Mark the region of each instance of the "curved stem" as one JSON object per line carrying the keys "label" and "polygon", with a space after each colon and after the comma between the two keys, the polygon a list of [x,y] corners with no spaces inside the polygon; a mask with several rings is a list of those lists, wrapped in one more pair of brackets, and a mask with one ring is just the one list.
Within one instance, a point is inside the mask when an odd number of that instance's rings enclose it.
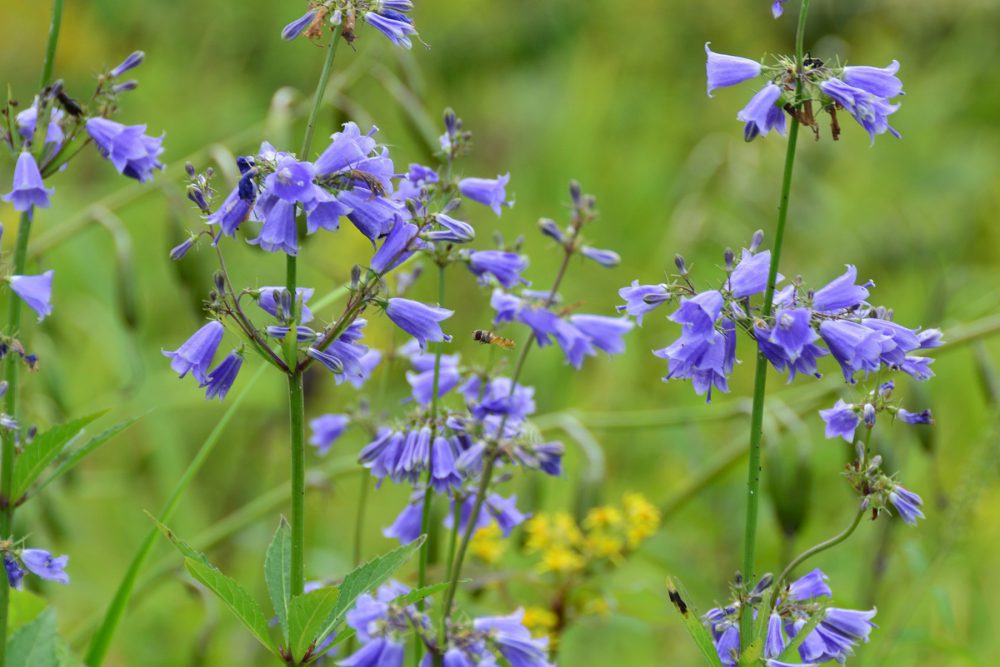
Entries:
{"label": "curved stem", "polygon": [[856,529],[867,510],[863,508],[857,512],[850,524],[842,531],[835,536],[811,547],[792,560],[777,577],[774,581],[770,607],[772,610],[783,583],[794,570],[806,560],[845,541]]}
{"label": "curved stem", "polygon": [[[485,462],[472,511],[469,516],[450,574],[449,584],[442,609],[442,625],[446,625],[447,620],[450,616],[465,556],[474,531],[476,522],[488,491],[498,454],[496,441],[490,443],[485,456]],[[549,308],[554,301],[560,285],[564,277],[573,253],[571,245],[566,245],[563,259],[548,297],[542,307]],[[511,379],[510,395],[513,395],[528,355],[535,340],[533,333],[524,344]],[[507,422],[506,414],[497,428],[497,437],[501,437]],[[571,243],[572,239],[566,243]]]}
{"label": "curved stem", "polygon": [[[759,349],[756,361],[753,400],[751,411],[751,426],[746,499],[746,510],[742,567],[743,579],[748,590],[752,587],[756,579],[756,538],[759,508],[763,414],[768,364],[766,357]],[[792,178],[794,170],[795,154],[800,123],[797,116],[793,116],[789,131],[778,217],[762,310],[764,320],[771,315],[776,282],[787,220]],[[740,640],[742,653],[753,640],[752,633],[753,626],[752,609],[750,605],[743,605],[740,615]],[[804,54],[803,48],[805,24],[808,11],[809,0],[802,0],[796,39],[796,56],[798,69],[801,70]]]}

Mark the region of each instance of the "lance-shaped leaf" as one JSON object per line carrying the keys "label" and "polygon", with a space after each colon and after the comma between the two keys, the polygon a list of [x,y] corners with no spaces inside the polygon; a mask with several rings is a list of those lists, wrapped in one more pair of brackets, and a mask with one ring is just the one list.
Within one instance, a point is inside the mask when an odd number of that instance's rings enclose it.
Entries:
{"label": "lance-shaped leaf", "polygon": [[31,485],[60,454],[73,439],[80,434],[83,428],[104,414],[102,411],[54,427],[36,436],[31,443],[27,444],[15,460],[12,497],[15,501],[23,495]]}
{"label": "lance-shaped leaf", "polygon": [[317,638],[318,643],[334,631],[360,596],[375,589],[387,580],[400,567],[408,561],[424,542],[427,536],[422,536],[416,540],[377,557],[360,566],[348,574],[339,588],[340,593],[335,607],[328,617],[320,634]]}
{"label": "lance-shaped leaf", "polygon": [[279,656],[279,652],[270,637],[267,619],[260,607],[250,594],[234,580],[223,573],[210,563],[206,556],[191,547],[183,540],[175,535],[171,529],[153,519],[155,524],[171,542],[185,557],[185,567],[193,577],[216,595],[268,650]]}
{"label": "lance-shaped leaf", "polygon": [[266,553],[264,567],[266,585],[285,640],[289,641],[289,603],[291,599],[291,539],[290,528],[286,520],[282,516],[278,528]]}
{"label": "lance-shaped leaf", "polygon": [[313,652],[319,644],[320,636],[330,615],[337,605],[339,590],[334,587],[323,587],[292,599],[288,610],[289,646],[296,665],[316,656]]}
{"label": "lance-shaped leaf", "polygon": [[65,474],[101,446],[129,427],[142,417],[139,416],[117,423],[89,440],[81,446],[71,451],[58,465],[55,470],[34,489],[33,494],[37,492]]}
{"label": "lance-shaped leaf", "polygon": [[716,650],[711,636],[694,607],[689,604],[690,597],[676,578],[668,577],[667,582],[669,600],[680,614],[685,627],[706,660],[706,664],[716,667],[722,667],[721,661]]}
{"label": "lance-shaped leaf", "polygon": [[267,619],[256,601],[237,582],[214,567],[198,560],[185,558],[185,567],[192,576],[215,594],[251,632],[263,646],[278,656],[278,652],[269,635]]}

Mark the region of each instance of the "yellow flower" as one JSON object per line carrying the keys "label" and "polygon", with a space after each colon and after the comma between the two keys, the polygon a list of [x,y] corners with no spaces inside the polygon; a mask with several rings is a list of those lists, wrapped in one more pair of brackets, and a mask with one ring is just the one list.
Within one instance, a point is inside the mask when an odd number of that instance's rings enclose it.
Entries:
{"label": "yellow flower", "polygon": [[615,506],[608,505],[592,508],[583,522],[583,526],[589,530],[597,530],[605,528],[612,528],[621,524],[623,520],[622,512]]}
{"label": "yellow flower", "polygon": [[506,548],[506,543],[502,537],[502,531],[495,521],[487,526],[476,531],[469,545],[470,550],[473,555],[488,564],[493,565],[497,564],[501,558]]}
{"label": "yellow flower", "polygon": [[552,529],[548,516],[544,514],[539,514],[529,519],[525,524],[525,532],[526,540],[525,545],[526,551],[530,553],[534,552],[541,551],[548,547],[552,540]]}
{"label": "yellow flower", "polygon": [[539,571],[543,573],[547,572],[564,573],[569,573],[581,570],[584,566],[586,561],[580,554],[573,550],[562,546],[553,546],[544,550],[542,554],[542,559],[539,565]]}
{"label": "yellow flower", "polygon": [[553,539],[557,542],[565,545],[574,546],[581,544],[583,541],[583,536],[573,516],[567,512],[558,512],[553,515]]}
{"label": "yellow flower", "polygon": [[622,504],[626,512],[628,546],[632,549],[636,548],[656,531],[660,524],[660,511],[639,493],[628,493],[623,496]]}
{"label": "yellow flower", "polygon": [[620,557],[624,546],[623,540],[618,536],[606,533],[602,531],[591,531],[587,536],[585,545],[587,552],[597,557],[613,559]]}
{"label": "yellow flower", "polygon": [[557,615],[550,610],[542,607],[532,606],[525,608],[522,623],[534,634],[545,634],[554,629],[558,621]]}

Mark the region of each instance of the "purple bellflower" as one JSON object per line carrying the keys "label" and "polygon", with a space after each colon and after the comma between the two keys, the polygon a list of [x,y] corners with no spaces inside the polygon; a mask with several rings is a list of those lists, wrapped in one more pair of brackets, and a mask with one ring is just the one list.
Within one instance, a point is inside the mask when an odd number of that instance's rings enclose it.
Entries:
{"label": "purple bellflower", "polygon": [[295,203],[280,199],[275,202],[268,212],[258,237],[247,242],[253,245],[257,245],[262,249],[268,252],[277,252],[282,251],[291,256],[297,256],[298,249],[297,229],[295,219]]}
{"label": "purple bellflower", "polygon": [[16,294],[38,315],[38,321],[41,321],[52,312],[51,297],[54,270],[48,270],[42,274],[33,276],[21,275],[12,275],[9,279],[11,289]]}
{"label": "purple bellflower", "polygon": [[157,158],[164,150],[162,146],[163,137],[151,137],[145,134],[146,125],[127,126],[104,118],[89,118],[86,123],[86,128],[102,156],[109,160],[119,173],[142,182],[152,179],[152,172],[157,169],[163,170],[164,166]]}
{"label": "purple bellflower", "polygon": [[426,342],[450,342],[452,337],[443,333],[439,323],[451,317],[454,311],[428,305],[408,299],[398,297],[389,299],[385,309],[386,314],[398,327],[418,340],[422,348],[426,348]]}
{"label": "purple bellflower", "polygon": [[182,379],[189,371],[201,385],[207,381],[208,371],[224,333],[224,328],[222,324],[216,321],[211,321],[198,330],[179,348],[175,351],[163,351],[164,356],[172,358],[171,367],[174,371],[179,373]]}
{"label": "purple bellflower", "polygon": [[894,60],[887,67],[881,68],[869,66],[847,66],[843,68],[843,82],[855,88],[861,89],[875,96],[887,99],[891,99],[903,94],[902,83],[899,78],[895,76],[900,66],[898,61]]}
{"label": "purple bellflower", "polygon": [[712,96],[712,91],[718,88],[732,86],[760,76],[762,69],[760,62],[740,57],[715,53],[710,48],[710,43],[705,43],[705,50],[707,57],[706,68],[708,97]]}
{"label": "purple bellflower", "polygon": [[641,285],[637,280],[633,280],[632,284],[619,290],[619,296],[627,302],[623,305],[616,306],[619,312],[624,312],[631,316],[635,317],[637,324],[642,325],[643,316],[669,300],[670,296],[666,285],[662,284],[652,285]]}
{"label": "purple bellflower", "polygon": [[768,82],[763,89],[754,95],[748,103],[737,115],[738,119],[746,124],[745,137],[749,140],[759,135],[766,136],[772,129],[781,134],[785,134],[786,119],[784,110],[777,103],[783,92],[781,88],[773,83]]}
{"label": "purple bellflower", "polygon": [[459,183],[459,190],[463,196],[491,208],[499,218],[502,212],[502,206],[513,207],[513,201],[506,201],[506,186],[511,178],[509,173],[493,179],[473,178],[464,178]]}
{"label": "purple bellflower", "polygon": [[377,11],[369,11],[364,14],[365,22],[380,31],[392,42],[396,45],[408,49],[412,48],[412,42],[409,36],[417,34],[411,18],[399,11],[387,8],[383,2],[383,7]]}
{"label": "purple bellflower", "polygon": [[37,549],[24,549],[20,555],[25,568],[34,574],[44,579],[64,584],[69,584],[69,577],[65,570],[69,557],[65,555],[54,558],[48,551]]}
{"label": "purple bellflower", "polygon": [[924,518],[924,515],[920,508],[922,505],[922,499],[916,494],[897,484],[889,494],[889,499],[902,519],[909,525],[916,525],[918,519]]}
{"label": "purple bellflower", "polygon": [[228,393],[236,379],[243,363],[243,354],[234,350],[208,373],[205,381],[200,384],[206,388],[206,398],[210,400],[217,397],[221,402]]}
{"label": "purple bellflower", "polygon": [[820,84],[821,90],[838,104],[848,111],[855,119],[869,134],[873,143],[876,136],[888,131],[899,139],[901,135],[888,124],[888,116],[896,112],[900,104],[892,104],[884,98],[875,95],[862,88],[857,88],[838,79],[828,79]]}
{"label": "purple bellflower", "polygon": [[3,195],[0,199],[9,203],[19,212],[26,212],[34,208],[46,208],[50,205],[49,196],[55,192],[54,188],[46,188],[37,164],[32,154],[27,151],[22,151],[19,156],[15,166],[12,189],[9,193]]}
{"label": "purple bellflower", "polygon": [[820,410],[820,415],[826,424],[825,437],[830,438],[841,437],[849,443],[853,443],[855,430],[860,425],[860,418],[853,405],[846,403],[839,398],[833,408]]}
{"label": "purple bellflower", "polygon": [[350,416],[342,414],[324,414],[310,421],[310,426],[312,430],[312,435],[309,442],[316,447],[318,455],[326,455],[335,441],[341,437],[350,422]]}
{"label": "purple bellflower", "polygon": [[528,285],[528,281],[521,277],[521,273],[527,268],[527,257],[515,253],[496,250],[471,251],[467,256],[469,269],[484,284],[488,283],[488,276],[492,275],[500,285],[508,290],[521,283]]}

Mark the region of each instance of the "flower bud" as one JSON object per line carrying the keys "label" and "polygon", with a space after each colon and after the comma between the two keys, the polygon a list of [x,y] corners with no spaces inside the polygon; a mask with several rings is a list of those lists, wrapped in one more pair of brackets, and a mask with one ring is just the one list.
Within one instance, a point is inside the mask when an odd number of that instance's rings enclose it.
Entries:
{"label": "flower bud", "polygon": [[756,252],[762,243],[764,238],[764,234],[763,230],[756,230],[753,235],[751,239],[750,247],[749,248],[750,252]]}
{"label": "flower bud", "polygon": [[119,84],[114,85],[112,88],[112,92],[116,94],[132,91],[138,88],[138,81],[134,80],[129,80]]}
{"label": "flower bud", "polygon": [[131,54],[120,64],[109,72],[110,76],[115,78],[126,72],[139,66],[144,61],[144,53],[141,51],[136,51]]}
{"label": "flower bud", "polygon": [[170,252],[170,260],[177,261],[184,257],[193,246],[198,238],[193,236],[173,248]]}
{"label": "flower bud", "polygon": [[577,181],[573,180],[570,184],[569,190],[572,202],[578,208],[582,206],[582,190],[580,185]]}
{"label": "flower bud", "polygon": [[734,267],[735,257],[735,253],[731,248],[727,248],[724,253],[724,261],[727,272],[731,272]]}
{"label": "flower bud", "polygon": [[189,161],[185,163],[185,171],[190,179],[196,177],[196,171],[194,165]]}
{"label": "flower bud", "polygon": [[870,403],[866,403],[863,408],[863,417],[865,425],[868,429],[874,427],[876,419],[876,411],[874,406]]}
{"label": "flower bud", "polygon": [[213,275],[213,283],[216,291],[220,294],[225,294],[225,275],[220,271],[216,271]]}
{"label": "flower bud", "polygon": [[540,229],[543,234],[555,240],[560,243],[563,243],[565,238],[562,231],[554,220],[546,218],[541,218],[538,223]]}

